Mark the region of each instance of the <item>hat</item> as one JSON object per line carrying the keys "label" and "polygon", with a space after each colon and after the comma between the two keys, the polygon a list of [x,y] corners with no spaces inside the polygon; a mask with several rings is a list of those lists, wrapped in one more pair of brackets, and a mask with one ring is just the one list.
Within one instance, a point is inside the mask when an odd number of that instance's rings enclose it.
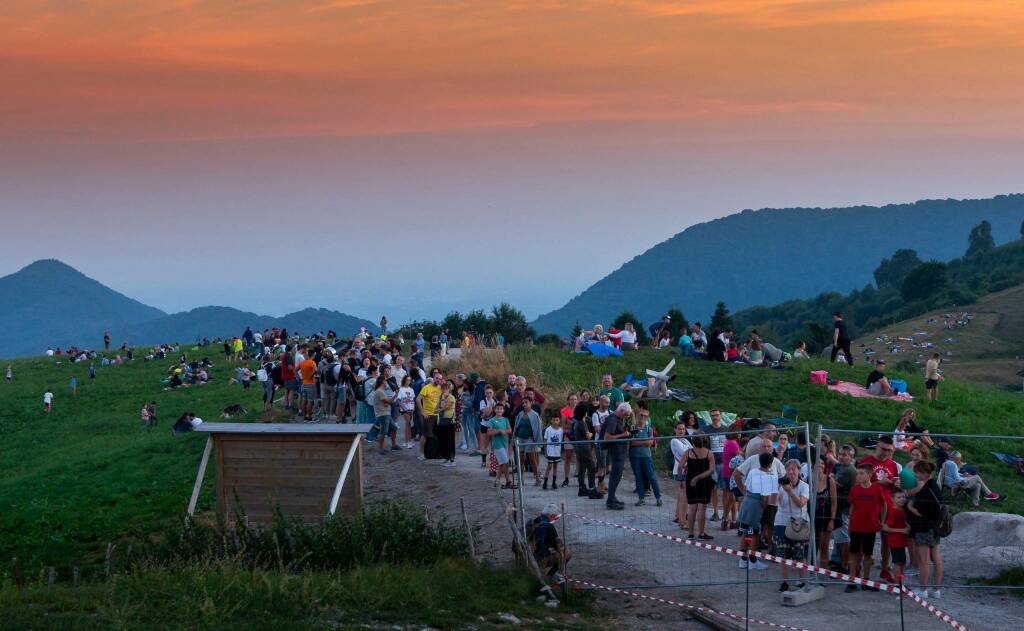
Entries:
{"label": "hat", "polygon": [[876,361],[876,365],[884,365],[886,364],[886,360],[884,359],[879,359]]}
{"label": "hat", "polygon": [[558,508],[555,504],[551,503],[552,504],[547,504],[543,510],[543,515],[548,516],[555,515],[559,515]]}
{"label": "hat", "polygon": [[480,380],[480,376],[478,372],[471,372],[468,378],[468,381],[475,383]]}

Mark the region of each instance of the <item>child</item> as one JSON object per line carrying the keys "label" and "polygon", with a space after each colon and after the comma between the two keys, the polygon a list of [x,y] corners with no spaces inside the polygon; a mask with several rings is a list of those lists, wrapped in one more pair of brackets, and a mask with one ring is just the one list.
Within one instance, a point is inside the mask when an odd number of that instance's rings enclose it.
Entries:
{"label": "child", "polygon": [[142,428],[146,428],[150,427],[150,417],[149,406],[144,402],[140,411],[140,419]]}
{"label": "child", "polygon": [[[848,500],[850,507],[849,533],[850,539],[851,571],[850,576],[856,578],[869,579],[873,552],[876,536],[886,519],[886,503],[882,489],[878,484],[872,482],[873,468],[870,464],[859,464],[856,471],[856,483],[849,492]],[[851,584],[846,587],[846,593],[857,591],[856,584]],[[878,591],[878,588],[864,587],[865,590]]]}
{"label": "child", "polygon": [[44,412],[49,413],[52,408],[52,400],[54,396],[52,392],[48,388],[43,395]]}
{"label": "child", "polygon": [[721,524],[721,531],[737,528],[736,515],[738,508],[737,486],[731,475],[732,470],[740,466],[744,460],[742,456],[744,452],[739,442],[740,434],[727,434],[722,456],[724,465],[720,477],[729,481],[729,492],[723,494],[723,520]]}
{"label": "child", "polygon": [[[758,459],[759,469],[750,469],[739,490],[745,496],[738,512],[741,558],[738,566],[742,569],[768,569],[768,565],[762,562],[753,555],[757,545],[756,539],[759,538],[764,507],[776,499],[778,487],[778,482],[771,472],[775,456],[771,453],[760,453]],[[746,554],[749,549],[751,555]],[[752,545],[748,540],[753,541]]]}
{"label": "child", "polygon": [[509,438],[512,432],[508,419],[504,417],[505,411],[505,404],[496,401],[493,408],[493,415],[490,420],[488,435],[491,439],[491,448],[498,465],[498,478],[504,476],[505,482],[502,489],[513,489],[517,488],[512,481],[509,469],[509,456],[508,452]]}
{"label": "child", "polygon": [[897,488],[893,493],[893,499],[892,506],[887,509],[887,515],[882,527],[882,532],[887,533],[887,540],[895,570],[894,576],[899,577],[903,575],[906,562],[906,548],[910,531],[905,510],[907,499],[905,491]]}
{"label": "child", "polygon": [[13,375],[12,366],[8,364],[6,371],[6,379],[8,383],[11,383],[13,379]]}
{"label": "child", "polygon": [[156,427],[158,418],[157,413],[157,401],[151,401],[148,407],[149,419],[150,427]]}
{"label": "child", "polygon": [[544,430],[545,452],[547,465],[544,477],[543,489],[548,490],[548,478],[550,474],[552,481],[551,490],[558,489],[557,476],[558,465],[561,460],[562,441],[564,435],[564,431],[561,426],[561,419],[557,414],[550,417],[549,426]]}
{"label": "child", "polygon": [[71,376],[69,384],[70,394],[71,392],[72,397],[76,396],[77,392],[77,376]]}

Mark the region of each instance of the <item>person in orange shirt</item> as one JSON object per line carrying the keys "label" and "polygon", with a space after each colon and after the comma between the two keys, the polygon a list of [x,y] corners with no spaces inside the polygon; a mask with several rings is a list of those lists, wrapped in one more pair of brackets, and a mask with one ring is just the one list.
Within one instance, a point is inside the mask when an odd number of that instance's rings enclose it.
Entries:
{"label": "person in orange shirt", "polygon": [[317,366],[316,362],[310,357],[306,357],[297,367],[302,379],[300,409],[303,414],[304,418],[307,422],[313,420],[313,408],[317,393],[317,386],[316,382]]}

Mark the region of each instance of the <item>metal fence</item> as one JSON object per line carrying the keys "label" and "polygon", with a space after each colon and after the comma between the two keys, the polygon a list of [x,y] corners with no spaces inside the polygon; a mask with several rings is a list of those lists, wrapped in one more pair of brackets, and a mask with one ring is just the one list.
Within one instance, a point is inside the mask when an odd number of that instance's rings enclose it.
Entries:
{"label": "metal fence", "polygon": [[[743,539],[731,522],[739,521],[732,512],[725,517],[724,497],[736,486],[714,475],[716,491],[704,512],[706,538],[689,538],[690,532],[680,528],[677,511],[685,492],[665,464],[665,453],[674,437],[658,437],[651,454],[657,485],[637,489],[637,470],[643,469],[644,454],[626,455],[616,497],[626,505],[620,510],[607,508],[606,500],[580,496],[576,478],[570,473],[568,487],[560,486],[566,475],[563,461],[557,468],[555,489],[543,490],[528,470],[530,464],[516,467],[514,475],[518,487],[513,493],[518,523],[525,538],[528,523],[545,505],[556,504],[561,515],[565,544],[574,554],[566,569],[569,583],[582,581],[589,588],[653,594],[655,590],[682,590],[690,596],[727,604],[722,615],[743,617],[758,623],[749,613],[753,602],[754,612],[769,620],[791,620],[793,610],[781,608],[778,588],[784,579],[792,586],[802,582],[809,591],[819,584],[837,592],[854,583],[892,594],[890,615],[903,610],[904,600],[920,600],[909,590],[880,581],[877,566],[867,581],[853,581],[827,558],[818,556],[819,534],[811,527],[806,556],[792,555],[792,550],[774,549],[769,535],[761,544],[762,559],[756,566],[742,563],[740,550]],[[860,446],[861,439],[888,433],[874,430],[839,430],[806,423],[776,430],[794,439],[798,430],[811,440],[801,447],[801,461],[814,463],[825,450],[819,446],[826,439],[857,444],[857,461],[871,451]],[[970,535],[955,532],[942,542],[942,550],[958,545],[966,549],[965,554],[950,554],[945,587],[960,589],[965,596],[978,589],[1020,589],[1016,584],[993,585],[978,583],[969,553],[977,552],[977,545],[969,546],[959,539]],[[913,606],[918,628],[963,627],[922,600],[923,607]],[[546,469],[545,443],[513,442],[513,461],[529,463],[534,452],[541,477]],[[809,488],[808,514],[813,518],[818,500],[814,467],[803,468]],[[1024,558],[1024,549],[1012,542],[991,554]],[[573,452],[590,449],[597,455],[603,448],[595,441],[572,441]],[[1024,441],[1024,437],[958,436],[957,440],[997,441],[1002,440]],[[836,546],[826,531],[822,554],[831,557]],[[735,437],[761,434],[763,430],[730,431],[727,427],[726,434]],[[969,520],[958,516],[955,523],[984,523],[985,518]],[[912,569],[905,573],[907,585],[916,586]],[[903,465],[910,451],[903,451],[895,459]],[[631,440],[603,441],[604,445],[627,444]],[[605,470],[605,484],[610,484],[610,471]],[[901,435],[902,439],[914,440],[914,435]],[[972,525],[972,532],[984,526]],[[850,442],[839,437],[854,437]]]}

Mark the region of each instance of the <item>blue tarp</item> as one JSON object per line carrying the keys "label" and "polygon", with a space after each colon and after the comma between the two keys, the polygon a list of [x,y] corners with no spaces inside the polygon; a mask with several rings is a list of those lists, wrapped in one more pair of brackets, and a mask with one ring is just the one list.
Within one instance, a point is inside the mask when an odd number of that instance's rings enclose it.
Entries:
{"label": "blue tarp", "polygon": [[586,349],[594,356],[614,356],[618,357],[624,354],[618,349],[599,342],[592,342],[586,345]]}

